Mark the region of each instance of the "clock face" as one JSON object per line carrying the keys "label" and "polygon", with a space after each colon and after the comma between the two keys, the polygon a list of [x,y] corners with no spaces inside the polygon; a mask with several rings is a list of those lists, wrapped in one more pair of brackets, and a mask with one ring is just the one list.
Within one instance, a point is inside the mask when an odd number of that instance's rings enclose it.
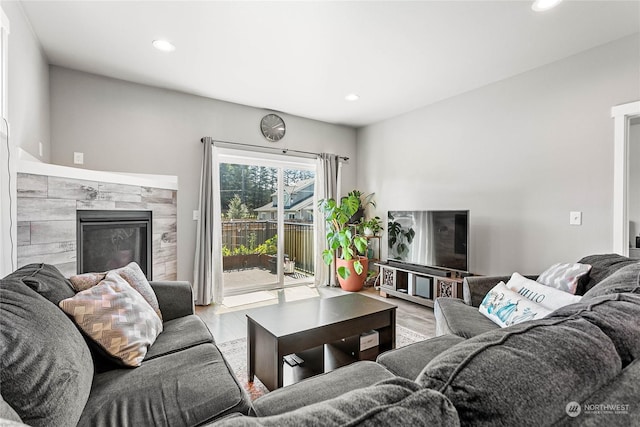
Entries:
{"label": "clock face", "polygon": [[286,127],[284,122],[282,118],[275,114],[268,114],[262,118],[260,126],[263,135],[268,141],[272,142],[276,142],[283,138],[286,131]]}

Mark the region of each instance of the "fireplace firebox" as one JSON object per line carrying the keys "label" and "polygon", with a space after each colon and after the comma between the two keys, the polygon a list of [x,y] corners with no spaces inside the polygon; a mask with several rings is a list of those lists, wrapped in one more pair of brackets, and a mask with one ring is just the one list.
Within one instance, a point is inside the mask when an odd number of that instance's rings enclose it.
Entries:
{"label": "fireplace firebox", "polygon": [[152,280],[152,211],[105,210],[77,210],[77,267],[79,273],[94,272],[99,272],[121,267],[131,262],[136,262],[145,274],[148,280]]}

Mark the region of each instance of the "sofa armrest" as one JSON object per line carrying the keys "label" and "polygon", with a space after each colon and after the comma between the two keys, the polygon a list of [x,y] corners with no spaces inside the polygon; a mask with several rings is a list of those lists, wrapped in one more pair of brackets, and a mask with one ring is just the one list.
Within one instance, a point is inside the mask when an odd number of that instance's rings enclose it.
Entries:
{"label": "sofa armrest", "polygon": [[[464,278],[463,285],[463,299],[466,304],[475,307],[479,307],[487,293],[496,285],[501,281],[507,283],[511,277],[510,275],[508,276],[469,276]],[[523,276],[532,280],[536,280],[538,276],[536,275],[527,275]]]}
{"label": "sofa armrest", "polygon": [[507,282],[510,278],[510,276],[470,276],[464,278],[463,285],[463,299],[466,304],[475,307],[479,307],[486,294],[496,285],[501,281]]}
{"label": "sofa armrest", "polygon": [[159,306],[164,322],[181,317],[196,313],[195,312],[193,296],[191,284],[185,281],[149,281],[158,299]]}

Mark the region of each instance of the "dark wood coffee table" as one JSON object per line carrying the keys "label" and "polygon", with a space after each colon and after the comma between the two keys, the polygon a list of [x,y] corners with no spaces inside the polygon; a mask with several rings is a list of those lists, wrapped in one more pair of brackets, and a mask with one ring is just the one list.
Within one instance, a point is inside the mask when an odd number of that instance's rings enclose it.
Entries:
{"label": "dark wood coffee table", "polygon": [[350,294],[329,298],[316,298],[257,308],[247,313],[248,337],[248,378],[251,383],[256,375],[270,391],[283,386],[283,356],[297,353],[347,338],[357,336],[364,332],[374,329],[379,332],[379,352],[395,348],[396,336],[396,306],[391,304],[358,294]]}

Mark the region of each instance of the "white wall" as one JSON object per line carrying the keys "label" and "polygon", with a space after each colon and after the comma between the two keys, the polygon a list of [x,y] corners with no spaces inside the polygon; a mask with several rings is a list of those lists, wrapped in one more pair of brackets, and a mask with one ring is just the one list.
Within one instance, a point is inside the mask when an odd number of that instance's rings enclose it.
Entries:
{"label": "white wall", "polygon": [[[358,131],[358,185],[362,190],[375,192],[380,216],[393,209],[470,209],[471,221],[470,269],[477,274],[538,273],[553,263],[574,261],[588,254],[610,252],[612,246],[613,124],[610,114],[612,106],[640,99],[640,43],[637,34],[563,60],[432,105],[410,113],[363,128]],[[583,226],[569,226],[569,211],[583,211]]]}
{"label": "white wall", "polygon": [[[50,145],[49,88],[48,63],[41,50],[40,45],[23,13],[20,2],[10,1],[2,1],[1,7],[9,22],[10,31],[6,58],[7,84],[7,107],[6,118],[10,124],[10,141],[6,141],[3,133],[0,154],[0,277],[6,275],[15,267],[17,234],[16,221],[16,182],[15,159],[17,155],[16,147],[20,147],[31,154],[44,160],[49,160]],[[43,157],[39,156],[38,142],[43,143]],[[2,123],[1,130],[6,127]]]}
{"label": "white wall", "polygon": [[343,176],[344,189],[354,188],[356,181],[355,161],[356,133],[354,129],[282,114],[287,126],[286,136],[277,144],[267,143],[259,131],[259,122],[266,110],[145,86],[53,66],[50,68],[51,104],[52,163],[73,166],[73,151],[84,152],[84,168],[99,170],[172,175],[179,176],[178,205],[178,280],[192,280],[196,224],[192,219],[192,211],[197,208],[202,147],[200,137],[210,136],[217,140],[318,152],[329,152],[351,157],[351,163],[345,166]]}
{"label": "white wall", "polygon": [[[42,50],[39,42],[32,30],[30,24],[24,15],[20,3],[15,1],[4,1],[1,6],[10,20],[11,32],[9,38],[8,61],[8,117],[11,127],[11,144],[20,147],[37,158],[47,162],[50,158],[50,126],[49,103],[49,68],[48,61]],[[43,143],[43,156],[39,156],[38,142]]]}
{"label": "white wall", "polygon": [[628,213],[630,242],[630,247],[636,248],[635,236],[640,236],[640,124],[633,124],[629,130],[629,176],[628,201]]}

